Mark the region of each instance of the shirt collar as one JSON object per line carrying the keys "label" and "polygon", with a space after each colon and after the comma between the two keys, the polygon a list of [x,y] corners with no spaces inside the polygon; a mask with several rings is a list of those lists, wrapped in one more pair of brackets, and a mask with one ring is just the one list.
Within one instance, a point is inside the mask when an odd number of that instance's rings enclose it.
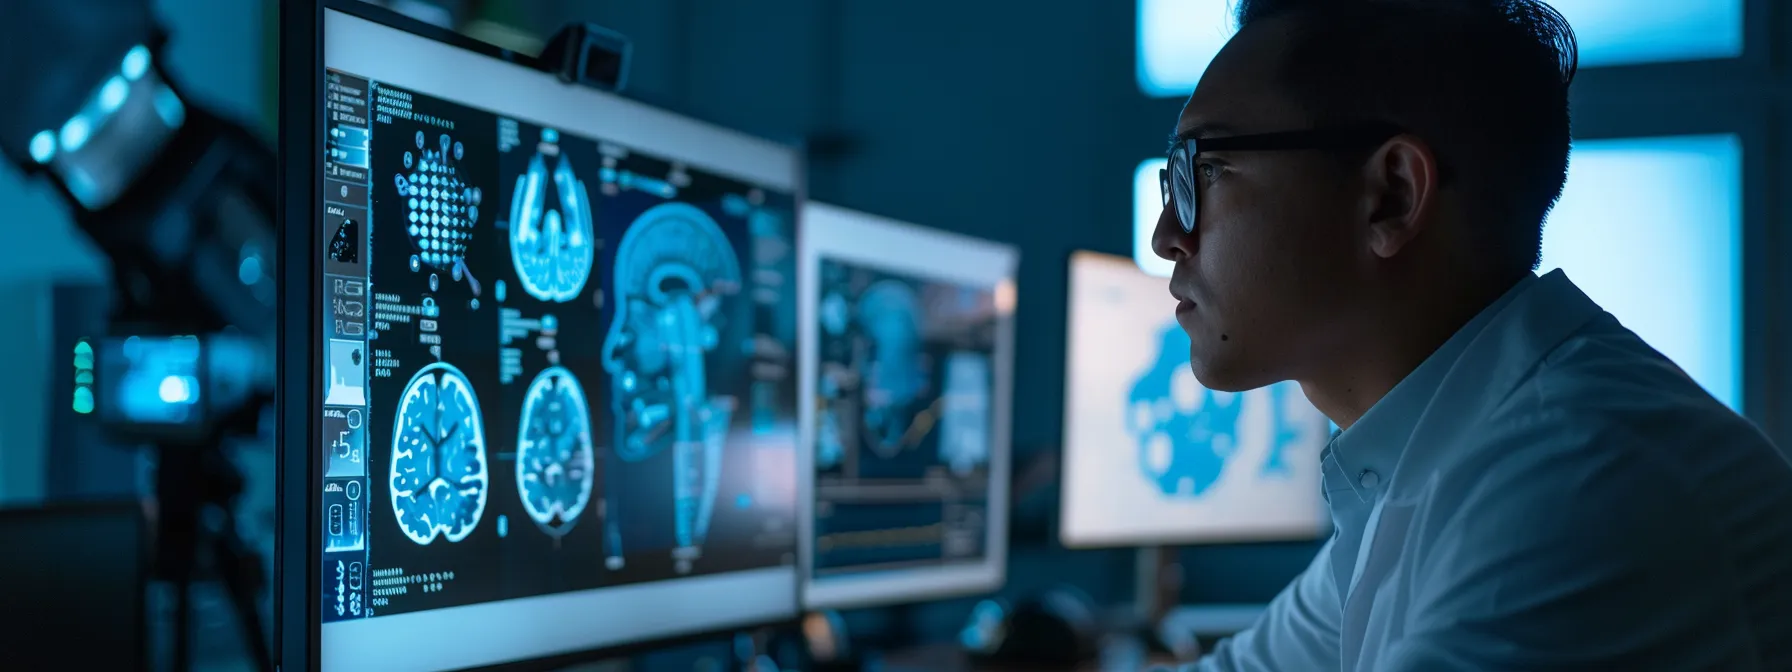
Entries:
{"label": "shirt collar", "polygon": [[1496,317],[1519,297],[1535,288],[1540,292],[1567,284],[1566,277],[1557,269],[1542,278],[1528,274],[1463,326],[1373,406],[1352,427],[1335,435],[1327,449],[1336,460],[1346,480],[1360,499],[1368,501],[1387,484],[1417,424],[1454,366],[1477,336],[1495,322]]}

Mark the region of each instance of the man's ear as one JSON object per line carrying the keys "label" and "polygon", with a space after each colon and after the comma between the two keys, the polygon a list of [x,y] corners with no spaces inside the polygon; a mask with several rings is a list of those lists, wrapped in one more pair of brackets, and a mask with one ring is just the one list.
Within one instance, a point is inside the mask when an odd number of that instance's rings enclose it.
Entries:
{"label": "man's ear", "polygon": [[1385,142],[1365,166],[1365,183],[1370,190],[1369,242],[1372,251],[1381,258],[1392,258],[1418,235],[1430,219],[1429,215],[1437,201],[1438,174],[1436,157],[1427,144],[1412,135],[1399,135]]}

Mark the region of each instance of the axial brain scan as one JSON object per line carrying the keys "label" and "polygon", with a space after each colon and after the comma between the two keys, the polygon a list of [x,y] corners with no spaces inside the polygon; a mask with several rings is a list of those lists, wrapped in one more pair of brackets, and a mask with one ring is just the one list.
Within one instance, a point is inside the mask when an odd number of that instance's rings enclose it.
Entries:
{"label": "axial brain scan", "polygon": [[742,281],[738,258],[730,242],[711,216],[687,203],[668,202],[649,209],[630,225],[618,248],[614,271],[617,308],[604,347],[604,363],[613,380],[617,454],[626,461],[638,461],[668,449],[672,450],[677,543],[683,548],[700,544],[706,534],[720,475],[721,451],[737,400],[729,396],[709,394],[704,357],[718,346],[718,332],[711,323],[725,298],[739,292]]}
{"label": "axial brain scan", "polygon": [[[544,129],[541,134],[543,150],[532,158],[526,171],[518,177],[511,209],[509,243],[516,272],[526,292],[540,300],[562,302],[573,300],[584,287],[591,267],[595,249],[591,203],[584,183],[577,178],[570,158],[556,147],[559,137],[555,129]],[[550,160],[554,163],[551,176],[547,167]],[[551,184],[553,199],[548,198]]]}
{"label": "axial brain scan", "polygon": [[429,544],[439,536],[456,543],[467,537],[480,521],[487,499],[488,472],[479,405],[470,382],[460,370],[451,365],[439,362],[426,365],[411,378],[400,400],[394,431],[390,478],[392,505],[401,530],[416,544]]}
{"label": "axial brain scan", "polygon": [[569,530],[590,501],[594,483],[594,457],[588,406],[578,379],[564,367],[553,367],[541,372],[529,386],[522,410],[517,446],[517,488],[528,515],[549,534],[560,536]]}

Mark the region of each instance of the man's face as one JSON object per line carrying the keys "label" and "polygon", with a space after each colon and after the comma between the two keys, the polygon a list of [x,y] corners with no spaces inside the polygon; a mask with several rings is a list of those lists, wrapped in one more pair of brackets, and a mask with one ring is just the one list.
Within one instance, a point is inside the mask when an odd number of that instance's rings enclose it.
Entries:
{"label": "man's face", "polygon": [[[1360,175],[1314,151],[1239,151],[1203,153],[1192,160],[1199,214],[1193,233],[1184,233],[1173,204],[1162,211],[1153,236],[1154,251],[1175,264],[1170,289],[1178,297],[1177,320],[1191,338],[1191,363],[1195,376],[1207,388],[1238,392],[1297,377],[1307,365],[1328,355],[1325,341],[1343,313],[1361,261],[1362,238],[1353,220],[1364,214]],[[1216,137],[1308,129],[1314,125],[1279,85],[1277,70],[1288,29],[1283,21],[1268,21],[1242,30],[1214,59],[1181,114],[1176,132]]]}

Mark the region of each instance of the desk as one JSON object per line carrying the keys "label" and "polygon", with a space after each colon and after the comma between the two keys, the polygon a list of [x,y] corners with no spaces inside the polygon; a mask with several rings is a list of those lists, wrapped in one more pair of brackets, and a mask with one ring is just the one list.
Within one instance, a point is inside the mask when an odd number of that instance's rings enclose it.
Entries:
{"label": "desk", "polygon": [[[918,647],[890,652],[883,657],[881,671],[886,672],[1057,672],[1024,665],[977,664],[957,646],[941,644]],[[1112,639],[1104,645],[1097,659],[1074,667],[1056,669],[1065,672],[1139,672],[1150,665],[1173,665],[1179,662],[1169,657],[1150,654],[1143,642],[1129,637]]]}

